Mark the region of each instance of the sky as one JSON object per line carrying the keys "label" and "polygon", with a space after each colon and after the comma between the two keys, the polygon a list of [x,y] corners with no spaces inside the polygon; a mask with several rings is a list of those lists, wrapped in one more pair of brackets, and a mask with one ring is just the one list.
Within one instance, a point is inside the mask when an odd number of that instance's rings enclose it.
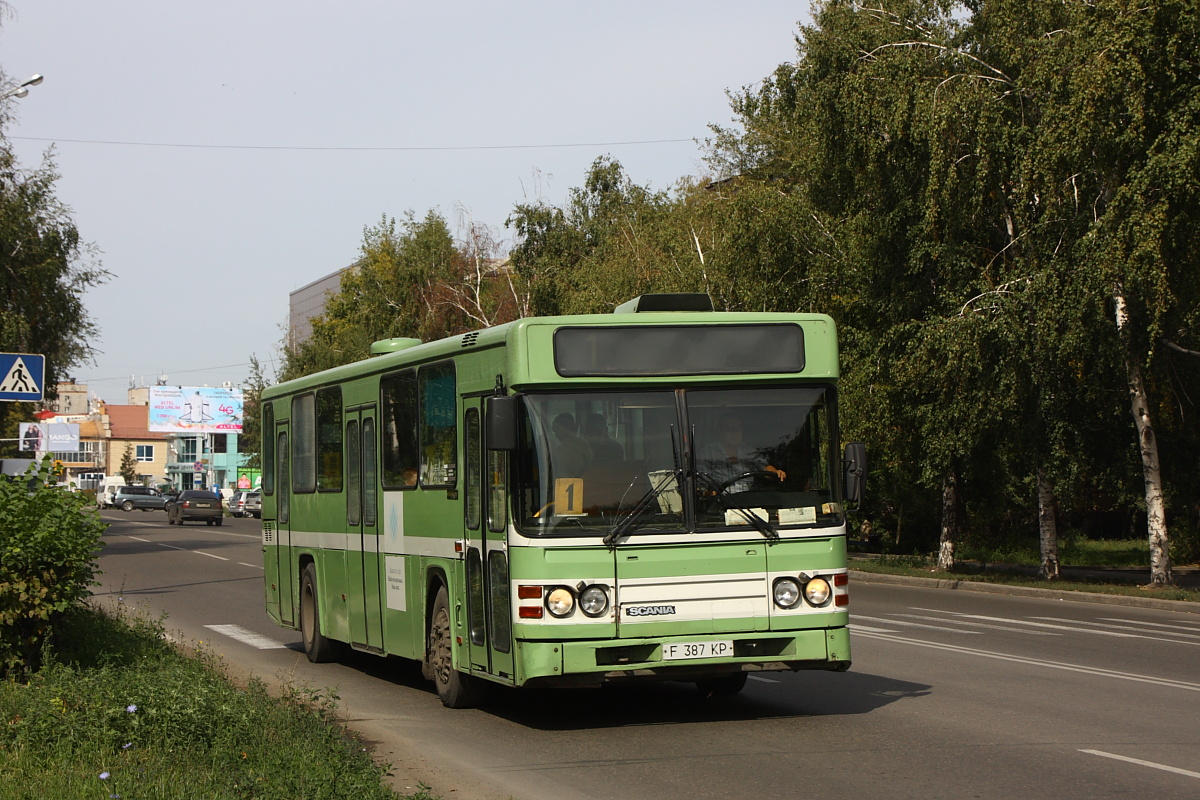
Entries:
{"label": "sky", "polygon": [[608,0],[600,2],[345,0],[209,0],[203,4],[146,0],[7,0],[10,14],[0,17],[0,62],[5,88],[40,73],[45,79],[23,98],[7,101],[15,118],[5,130],[23,167],[37,167],[49,148],[61,175],[55,191],[112,278],[83,297],[98,330],[94,360],[70,373],[108,403],[124,403],[130,385],[214,386],[248,379],[252,355],[272,380],[287,323],[289,293],[354,262],[365,230],[388,218],[439,212],[456,232],[469,222],[488,224],[503,242],[513,240],[504,223],[517,203],[542,202],[561,207],[597,157],[615,157],[636,184],[667,191],[682,177],[705,174],[702,145],[711,124],[733,125],[728,92],[756,85],[782,63],[795,60],[797,26],[810,18],[807,3],[778,0]]}

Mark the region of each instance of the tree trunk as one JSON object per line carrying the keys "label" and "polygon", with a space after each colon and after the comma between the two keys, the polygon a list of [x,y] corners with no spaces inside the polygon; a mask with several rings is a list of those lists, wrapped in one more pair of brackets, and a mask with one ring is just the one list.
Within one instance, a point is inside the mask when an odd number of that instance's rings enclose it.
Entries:
{"label": "tree trunk", "polygon": [[1058,546],[1056,524],[1056,507],[1053,486],[1043,469],[1038,468],[1037,474],[1041,567],[1038,575],[1047,580],[1058,580],[1060,573],[1058,555]]}
{"label": "tree trunk", "polygon": [[942,514],[942,523],[937,566],[939,570],[949,571],[955,567],[955,543],[959,532],[957,486],[958,476],[956,471],[952,470],[945,476],[943,487]]}
{"label": "tree trunk", "polygon": [[1143,467],[1152,585],[1173,584],[1159,454],[1139,359],[1134,355],[1129,326],[1129,312],[1122,284],[1118,282],[1114,290],[1116,322],[1124,355],[1133,416],[1135,421]]}

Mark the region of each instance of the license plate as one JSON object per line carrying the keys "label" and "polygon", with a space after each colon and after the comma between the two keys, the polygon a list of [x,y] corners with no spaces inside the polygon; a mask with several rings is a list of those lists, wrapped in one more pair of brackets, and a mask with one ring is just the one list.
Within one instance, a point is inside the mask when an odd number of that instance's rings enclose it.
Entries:
{"label": "license plate", "polygon": [[662,660],[679,660],[724,657],[729,657],[733,655],[733,641],[721,641],[691,642],[679,642],[667,643],[662,646]]}

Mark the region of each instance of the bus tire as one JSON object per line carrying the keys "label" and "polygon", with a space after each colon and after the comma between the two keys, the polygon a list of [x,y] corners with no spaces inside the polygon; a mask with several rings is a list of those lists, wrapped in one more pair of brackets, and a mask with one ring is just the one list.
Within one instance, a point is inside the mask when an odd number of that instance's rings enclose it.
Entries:
{"label": "bus tire", "polygon": [[324,636],[321,630],[318,593],[315,564],[309,563],[305,568],[301,577],[300,600],[300,626],[305,653],[309,661],[315,663],[322,663],[334,661],[340,656],[343,648],[342,643]]}
{"label": "bus tire", "polygon": [[433,604],[428,638],[427,657],[438,696],[444,706],[450,708],[470,708],[479,705],[483,697],[484,687],[481,681],[456,670],[453,665],[453,632],[451,626],[447,591],[443,585],[438,591]]}
{"label": "bus tire", "polygon": [[719,677],[698,681],[696,685],[700,692],[708,697],[719,696],[730,696],[740,693],[746,684],[748,676],[748,672],[736,672]]}

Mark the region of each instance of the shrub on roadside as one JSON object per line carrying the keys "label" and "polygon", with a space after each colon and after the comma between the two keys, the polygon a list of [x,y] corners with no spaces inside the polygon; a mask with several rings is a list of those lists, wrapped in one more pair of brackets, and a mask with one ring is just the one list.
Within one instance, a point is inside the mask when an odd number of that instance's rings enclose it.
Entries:
{"label": "shrub on roadside", "polygon": [[[362,742],[338,724],[335,698],[328,693],[284,686],[282,698],[275,698],[264,683],[253,678],[246,687],[229,680],[218,657],[205,651],[188,655],[166,640],[162,623],[120,606],[114,615],[85,605],[66,614],[40,669],[25,682],[0,681],[0,758],[0,800],[52,797],[61,800],[108,797],[202,800],[214,798],[399,800],[385,782],[389,766],[375,762]],[[434,800],[422,790],[411,800]]]}
{"label": "shrub on roadside", "polygon": [[23,478],[0,480],[0,677],[20,677],[37,668],[41,651],[62,616],[89,596],[96,570],[95,559],[105,525],[85,496],[53,485],[51,461],[48,457],[30,469]]}

